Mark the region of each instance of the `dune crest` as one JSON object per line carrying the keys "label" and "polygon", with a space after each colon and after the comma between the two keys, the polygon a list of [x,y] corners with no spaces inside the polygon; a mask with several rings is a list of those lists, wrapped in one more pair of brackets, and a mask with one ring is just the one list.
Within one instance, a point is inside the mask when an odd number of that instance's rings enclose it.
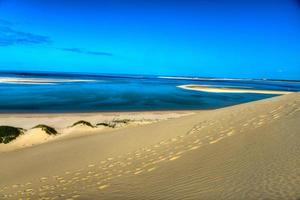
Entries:
{"label": "dune crest", "polygon": [[[43,123],[50,124],[57,121],[63,121],[55,125],[57,129],[53,127],[43,124],[36,125],[32,128],[24,129],[20,129],[22,133],[14,136],[14,139],[8,143],[0,143],[0,152],[6,152],[33,146],[45,143],[56,140],[66,139],[85,136],[94,134],[110,132],[111,131],[127,127],[131,127],[138,126],[155,123],[161,121],[172,118],[176,118],[192,114],[194,112],[174,113],[169,112],[156,117],[150,113],[139,113],[137,116],[133,115],[133,117],[124,119],[120,117],[124,114],[122,114],[117,118],[113,118],[110,120],[106,120],[99,123],[96,122],[92,123],[88,121],[82,120],[77,120],[81,117],[86,118],[84,117],[92,118],[94,122],[99,115],[99,114],[90,117],[90,115],[84,116],[79,115],[74,123],[70,124],[69,125],[68,121],[64,122],[61,116],[53,117],[53,119],[49,118],[48,121],[43,121]],[[21,123],[24,119],[24,124],[17,124],[26,126],[25,122],[30,121],[30,125],[36,123],[35,121],[39,121],[39,117],[27,117],[25,118],[21,118]],[[11,129],[17,130],[19,128],[11,127]],[[7,123],[11,123],[9,119]],[[126,112],[124,115],[127,116]],[[1,126],[4,128],[6,126]],[[100,117],[101,120],[101,114]]]}
{"label": "dune crest", "polygon": [[43,143],[54,138],[55,136],[47,134],[42,128],[35,128],[27,131],[16,139],[17,140],[12,141],[9,145],[13,147],[27,147]]}

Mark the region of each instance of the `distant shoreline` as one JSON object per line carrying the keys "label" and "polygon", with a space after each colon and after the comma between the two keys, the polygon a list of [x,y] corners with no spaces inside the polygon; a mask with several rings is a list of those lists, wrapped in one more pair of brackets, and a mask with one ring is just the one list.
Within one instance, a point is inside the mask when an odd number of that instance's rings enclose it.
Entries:
{"label": "distant shoreline", "polygon": [[0,113],[21,113],[69,113],[74,114],[78,113],[137,112],[151,111],[202,110],[211,110],[267,98],[274,95],[246,94],[248,93],[240,94],[238,98],[231,98],[232,93],[224,93],[222,98],[211,93],[192,94],[183,90],[177,88],[178,85],[209,85],[209,87],[226,88],[251,89],[277,90],[300,91],[300,84],[283,82],[281,83],[257,82],[250,80],[231,81],[234,79],[219,79],[215,78],[191,80],[182,77],[183,80],[168,80],[175,77],[136,76],[122,75],[116,76],[110,75],[98,76],[66,74],[31,74],[26,72],[17,74],[0,73],[1,98],[0,105]]}
{"label": "distant shoreline", "polygon": [[108,73],[102,73],[84,72],[72,71],[74,72],[58,71],[32,71],[6,70],[0,70],[0,75],[15,75],[24,77],[25,76],[47,76],[52,75],[50,76],[72,77],[84,76],[91,77],[104,77],[127,78],[151,78],[164,79],[187,80],[210,80],[215,81],[213,80],[220,81],[224,80],[237,81],[260,81],[283,82],[293,82],[300,83],[300,80],[294,79],[285,79],[263,78],[252,78],[248,77],[248,78],[244,77],[246,78],[231,77],[233,78],[225,77],[221,77],[203,76],[205,77],[197,76],[188,76],[160,74],[136,74]]}
{"label": "distant shoreline", "polygon": [[266,90],[247,89],[232,88],[220,87],[214,87],[207,85],[179,85],[181,86],[177,86],[177,87],[182,89],[198,91],[214,93],[246,93],[265,94],[278,94],[280,95],[293,93],[294,92],[284,91]]}
{"label": "distant shoreline", "polygon": [[0,118],[14,115],[17,116],[30,116],[34,115],[41,116],[47,115],[48,116],[60,116],[64,115],[66,116],[81,115],[85,116],[101,114],[109,115],[114,114],[130,114],[151,113],[155,113],[157,114],[173,112],[176,113],[193,112],[197,112],[215,110],[219,108],[195,109],[197,108],[193,109],[167,109],[155,110],[157,109],[149,110],[106,110],[86,111],[52,111],[16,111],[12,112],[8,111],[0,111]]}
{"label": "distant shoreline", "polygon": [[126,114],[133,114],[152,113],[156,114],[169,113],[178,113],[193,112],[197,113],[202,111],[206,111],[215,110],[217,109],[181,109],[183,110],[178,109],[174,110],[170,109],[167,109],[163,110],[132,110],[134,111],[126,110],[116,110],[112,111],[108,110],[100,111],[84,111],[80,112],[78,111],[71,112],[67,111],[57,112],[46,112],[48,111],[42,112],[30,112],[26,111],[22,112],[0,112],[0,119],[5,117],[16,116],[67,116],[76,116],[81,115],[79,116],[84,116],[103,115],[101,114],[105,115]]}

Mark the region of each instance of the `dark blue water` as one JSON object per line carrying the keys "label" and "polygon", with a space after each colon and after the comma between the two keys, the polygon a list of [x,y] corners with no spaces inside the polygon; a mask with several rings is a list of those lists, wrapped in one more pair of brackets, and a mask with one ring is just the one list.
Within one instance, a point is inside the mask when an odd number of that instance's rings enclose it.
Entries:
{"label": "dark blue water", "polygon": [[[186,84],[197,84],[223,86],[228,86],[240,88],[265,89],[275,90],[300,91],[300,82],[269,81],[247,80],[187,80],[165,79],[149,76],[108,75],[53,74],[39,73],[22,73],[2,72],[0,75],[0,112],[85,112],[108,111],[132,111],[155,110],[175,110],[198,109],[213,109],[271,97],[276,95],[256,94],[248,94],[210,93],[186,90],[178,88],[175,86]],[[14,78],[21,78],[21,80],[15,81]],[[32,78],[38,78],[33,81]]]}

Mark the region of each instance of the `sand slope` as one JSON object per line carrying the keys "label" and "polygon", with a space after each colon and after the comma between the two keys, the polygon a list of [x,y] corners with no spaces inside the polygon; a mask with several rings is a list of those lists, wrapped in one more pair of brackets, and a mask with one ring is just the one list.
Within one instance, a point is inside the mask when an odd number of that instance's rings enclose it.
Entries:
{"label": "sand slope", "polygon": [[49,143],[19,151],[0,154],[1,169],[0,174],[0,194],[2,199],[17,199],[21,197],[29,197],[33,199],[161,199],[298,199],[300,195],[300,103],[300,93],[296,93],[283,96],[193,115],[139,127],[131,127],[100,135],[94,135]]}

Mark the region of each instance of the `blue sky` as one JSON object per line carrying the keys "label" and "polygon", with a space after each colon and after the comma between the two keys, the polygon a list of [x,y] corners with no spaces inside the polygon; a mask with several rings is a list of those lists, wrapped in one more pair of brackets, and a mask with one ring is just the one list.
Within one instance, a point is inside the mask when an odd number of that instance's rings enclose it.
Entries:
{"label": "blue sky", "polygon": [[17,70],[110,73],[181,75],[220,77],[257,78],[300,79],[300,0],[190,0],[174,1],[168,0],[97,0],[0,0],[0,70]]}

